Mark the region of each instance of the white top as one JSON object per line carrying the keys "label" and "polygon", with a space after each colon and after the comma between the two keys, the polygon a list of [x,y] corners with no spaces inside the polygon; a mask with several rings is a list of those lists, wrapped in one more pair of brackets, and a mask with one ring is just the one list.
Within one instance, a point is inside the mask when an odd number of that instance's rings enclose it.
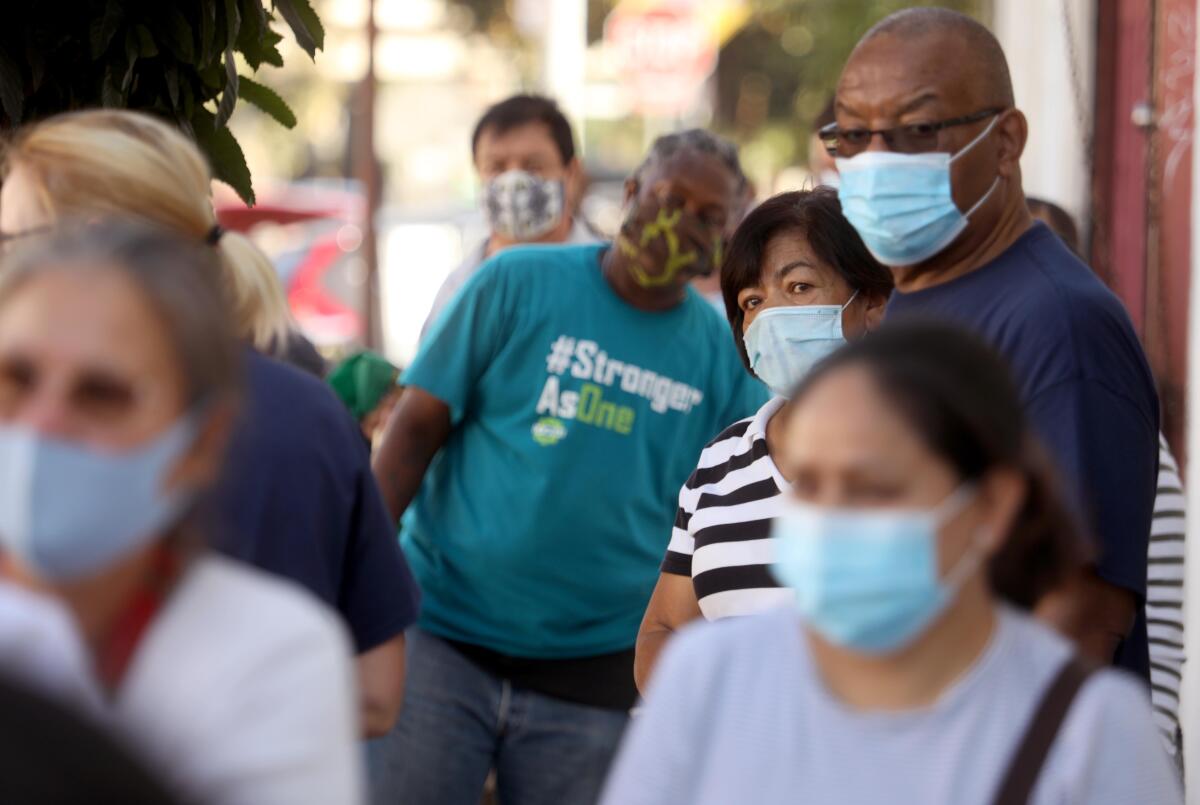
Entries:
{"label": "white top", "polygon": [[770,536],[772,519],[783,512],[787,484],[769,454],[765,431],[772,416],[782,407],[786,399],[776,396],[763,405],[755,415],[731,425],[706,446],[699,458],[697,467],[679,492],[679,505],[669,546],[661,567],[662,572],[691,577],[700,610],[706,619],[753,614],[790,602],[794,598],[790,590],[779,587],[770,570],[775,548]]}
{"label": "white top", "polygon": [[1146,613],[1149,642],[1151,693],[1156,719],[1171,754],[1177,753],[1176,736],[1180,728],[1178,717],[1180,689],[1185,657],[1184,641],[1185,553],[1186,515],[1183,487],[1176,464],[1165,439],[1160,434],[1160,461],[1158,483],[1149,543]]}
{"label": "white top", "polygon": [[[856,711],[833,696],[820,680],[796,613],[789,608],[690,627],[670,643],[648,691],[647,705],[625,738],[602,801],[605,805],[754,803],[758,805],[905,803],[928,805],[989,805],[1038,701],[1070,653],[1066,642],[1024,614],[1002,608],[994,638],[974,666],[930,707],[904,712]],[[1170,805],[1183,802],[1179,786],[1153,725],[1147,695],[1134,679],[1109,670],[1096,672],[1081,689],[1047,758],[1030,801],[1031,805]]]}
{"label": "white top", "polygon": [[36,690],[77,709],[95,714],[100,706],[99,692],[94,682],[90,661],[69,611],[55,599],[33,593],[12,584],[0,582],[0,670]]}
{"label": "white top", "polygon": [[363,786],[357,735],[357,709],[349,639],[337,618],[299,587],[223,558],[210,556],[196,562],[147,631],[116,694],[111,715],[113,726],[183,793],[196,801],[221,805],[325,805],[361,802]]}

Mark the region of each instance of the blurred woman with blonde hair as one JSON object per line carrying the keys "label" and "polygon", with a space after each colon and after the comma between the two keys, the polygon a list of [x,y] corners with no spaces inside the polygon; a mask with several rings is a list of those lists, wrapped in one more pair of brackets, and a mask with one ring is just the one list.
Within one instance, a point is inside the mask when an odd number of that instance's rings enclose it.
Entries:
{"label": "blurred woman with blonde hair", "polygon": [[212,175],[202,153],[181,131],[149,115],[120,110],[89,110],[55,116],[20,130],[6,147],[0,179],[0,245],[43,233],[61,219],[132,218],[211,245],[219,252],[222,287],[240,339],[254,349],[245,349],[243,367],[247,390],[243,417],[233,437],[224,475],[214,501],[224,542],[216,545],[221,551],[298,582],[340,612],[350,628],[358,652],[364,731],[368,736],[386,733],[395,719],[403,689],[404,630],[416,617],[417,591],[375,484],[357,427],[328,388],[317,379],[265,356],[286,346],[289,325],[281,288],[266,281],[274,272],[267,258],[246,238],[218,226],[210,198]]}
{"label": "blurred woman with blonde hair", "polygon": [[149,116],[114,110],[95,110],[61,116],[19,132],[6,150],[5,184],[17,184],[18,192],[29,190],[32,203],[22,204],[6,218],[5,239],[12,239],[37,231],[47,218],[108,215],[139,219],[212,244],[217,248],[223,270],[222,279],[240,335],[262,353],[275,354],[287,343],[290,320],[286,300],[270,260],[244,236],[224,230],[218,225],[210,199],[211,175],[207,164],[195,145],[181,132]]}

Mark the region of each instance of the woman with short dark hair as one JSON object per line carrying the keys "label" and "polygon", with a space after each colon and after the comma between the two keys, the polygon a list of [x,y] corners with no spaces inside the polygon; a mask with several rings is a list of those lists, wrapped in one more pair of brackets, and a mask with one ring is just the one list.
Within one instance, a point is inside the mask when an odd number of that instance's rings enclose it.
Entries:
{"label": "woman with short dark hair", "polygon": [[813,802],[1032,805],[1070,802],[1104,805],[1181,803],[1180,787],[1156,736],[1145,690],[1118,671],[1093,669],[1079,661],[1075,647],[1031,616],[1030,606],[1080,566],[1081,548],[1003,360],[977,337],[943,324],[889,326],[844,348],[814,370],[795,393],[785,417],[780,466],[793,480],[787,504],[773,527],[775,576],[788,585],[789,607],[689,630],[670,646],[647,694],[645,710],[625,740],[602,802],[621,805]]}
{"label": "woman with short dark hair", "polygon": [[703,450],[696,470],[681,490],[675,527],[659,579],[639,631],[635,669],[639,687],[644,685],[656,657],[671,633],[693,619],[749,614],[777,604],[786,597],[768,573],[771,547],[766,533],[788,483],[774,462],[788,392],[821,357],[877,325],[892,288],[892,274],[872,257],[842,212],[835,192],[827,187],[811,191],[783,193],[766,201],[747,216],[734,233],[721,268],[721,285],[727,317],[744,363],[776,394],[753,417],[732,424]]}

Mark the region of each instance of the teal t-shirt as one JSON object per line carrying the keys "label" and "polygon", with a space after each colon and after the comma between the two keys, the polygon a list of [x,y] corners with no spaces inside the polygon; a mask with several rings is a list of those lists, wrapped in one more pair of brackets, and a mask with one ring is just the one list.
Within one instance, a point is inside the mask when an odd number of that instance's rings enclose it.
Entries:
{"label": "teal t-shirt", "polygon": [[670,536],[679,492],[705,443],[729,424],[754,412],[767,398],[766,389],[742,366],[725,321],[691,289],[682,305],[658,314],[639,310],[622,301],[601,274],[600,260],[606,245],[513,247],[490,259],[464,287],[433,328],[401,382],[425,390],[450,406],[454,431],[432,463],[403,523],[402,543],[423,590],[421,625],[435,634],[522,658],[561,658],[593,656],[631,648]]}

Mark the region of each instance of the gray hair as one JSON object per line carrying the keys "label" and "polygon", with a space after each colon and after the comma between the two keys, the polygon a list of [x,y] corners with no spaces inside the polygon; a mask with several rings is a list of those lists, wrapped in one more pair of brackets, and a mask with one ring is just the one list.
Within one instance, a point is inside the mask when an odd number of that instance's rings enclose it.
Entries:
{"label": "gray hair", "polygon": [[713,155],[722,161],[736,179],[739,193],[748,186],[748,180],[742,168],[736,147],[730,142],[704,129],[690,129],[661,136],[655,140],[646,158],[634,172],[632,178],[639,183],[646,172],[675,155],[682,152],[691,151]]}
{"label": "gray hair", "polygon": [[221,268],[218,256],[212,247],[172,234],[165,230],[126,220],[103,220],[85,223],[68,223],[45,234],[32,235],[0,263],[0,304],[6,301],[29,279],[45,271],[118,271],[138,288],[162,320],[186,383],[185,396],[190,404],[203,400],[236,400],[241,392],[240,354],[228,305],[220,285]]}

